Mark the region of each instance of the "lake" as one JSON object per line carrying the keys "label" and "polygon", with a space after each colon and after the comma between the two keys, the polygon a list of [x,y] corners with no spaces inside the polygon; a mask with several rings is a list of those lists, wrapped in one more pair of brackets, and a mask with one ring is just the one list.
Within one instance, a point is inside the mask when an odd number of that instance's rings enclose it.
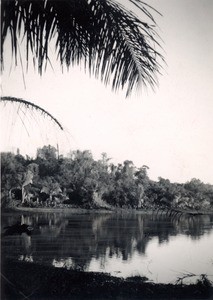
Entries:
{"label": "lake", "polygon": [[171,216],[164,214],[144,214],[135,212],[117,213],[93,213],[83,214],[49,213],[16,213],[2,213],[2,228],[16,224],[26,224],[33,228],[31,235],[26,233],[3,236],[1,240],[2,260],[5,257],[59,267],[78,270],[107,272],[115,276],[126,277],[139,275],[144,276],[157,283],[174,283],[178,277],[191,273],[198,275],[202,274],[213,275],[213,215],[191,216]]}

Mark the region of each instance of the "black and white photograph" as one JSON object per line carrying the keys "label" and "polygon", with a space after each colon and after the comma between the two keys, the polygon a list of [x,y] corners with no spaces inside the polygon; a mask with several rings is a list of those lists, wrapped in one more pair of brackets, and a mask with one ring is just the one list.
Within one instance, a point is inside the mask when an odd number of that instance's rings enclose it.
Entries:
{"label": "black and white photograph", "polygon": [[0,0],[1,22],[0,154],[1,176],[1,300],[116,300],[213,299],[213,0]]}

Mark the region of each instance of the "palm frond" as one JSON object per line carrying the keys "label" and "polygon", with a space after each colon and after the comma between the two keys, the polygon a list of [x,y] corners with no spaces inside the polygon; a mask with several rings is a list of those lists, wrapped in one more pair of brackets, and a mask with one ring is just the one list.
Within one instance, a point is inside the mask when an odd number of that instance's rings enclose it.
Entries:
{"label": "palm frond", "polygon": [[0,101],[3,102],[7,103],[12,103],[14,102],[19,103],[24,106],[28,108],[34,109],[45,116],[48,116],[53,122],[57,124],[62,131],[63,129],[63,128],[59,121],[48,112],[39,106],[31,102],[18,98],[6,96],[4,97],[0,97]]}
{"label": "palm frond", "polygon": [[154,28],[155,24],[154,18],[150,12],[152,8],[140,0],[128,0],[144,15],[144,19],[148,19],[151,23],[151,25],[146,22],[141,20],[133,13],[115,1],[111,0],[18,0],[2,0],[1,23],[2,36],[1,57],[3,63],[4,49],[4,42],[7,36],[10,36],[13,53],[16,59],[17,53],[17,41],[19,37],[26,39],[26,59],[28,62],[30,53],[37,58],[37,66],[40,73],[44,72],[46,62],[48,61],[49,45],[51,40],[55,40],[55,46],[56,52],[62,66],[65,65],[69,68],[71,65],[84,63],[85,69],[98,78],[99,78],[106,84],[111,83],[113,91],[127,86],[127,97],[134,87],[141,84],[155,86],[157,83],[157,76],[160,72],[161,64],[164,60],[162,55],[155,49],[155,45],[159,46],[157,33]]}

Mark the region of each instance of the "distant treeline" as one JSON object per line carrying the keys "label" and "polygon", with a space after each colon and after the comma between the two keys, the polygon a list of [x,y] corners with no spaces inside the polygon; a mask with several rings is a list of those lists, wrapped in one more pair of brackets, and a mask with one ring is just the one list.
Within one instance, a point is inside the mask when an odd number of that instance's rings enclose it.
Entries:
{"label": "distant treeline", "polygon": [[172,183],[167,179],[159,177],[158,181],[150,180],[148,176],[148,166],[136,167],[132,161],[127,160],[120,164],[116,165],[112,163],[104,152],[100,160],[94,160],[90,151],[71,151],[67,157],[60,156],[58,157],[56,148],[50,145],[38,149],[36,158],[24,157],[18,153],[16,155],[10,152],[5,152],[1,153],[1,184],[2,206],[9,206],[13,203],[19,201],[22,205],[34,207],[41,206],[77,207],[92,208],[101,207],[110,208],[114,207],[133,208],[144,208],[161,207],[204,210],[213,209],[213,185],[205,184],[198,179],[194,179],[185,183]]}

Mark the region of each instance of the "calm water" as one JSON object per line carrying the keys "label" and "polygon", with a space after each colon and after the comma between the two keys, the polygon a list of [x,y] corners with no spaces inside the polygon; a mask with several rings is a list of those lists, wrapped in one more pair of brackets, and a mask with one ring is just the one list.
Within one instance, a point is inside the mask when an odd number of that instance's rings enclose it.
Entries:
{"label": "calm water", "polygon": [[213,275],[213,215],[190,217],[183,216],[179,218],[162,215],[146,215],[133,213],[115,214],[117,213],[73,215],[56,213],[34,213],[18,214],[4,213],[2,217],[2,227],[9,226],[19,223],[31,225],[34,229],[31,236],[25,233],[6,236],[2,237],[2,258],[7,257],[39,263],[87,271],[101,271],[124,277],[136,275],[146,276],[155,282],[173,282],[181,275],[188,273]]}

